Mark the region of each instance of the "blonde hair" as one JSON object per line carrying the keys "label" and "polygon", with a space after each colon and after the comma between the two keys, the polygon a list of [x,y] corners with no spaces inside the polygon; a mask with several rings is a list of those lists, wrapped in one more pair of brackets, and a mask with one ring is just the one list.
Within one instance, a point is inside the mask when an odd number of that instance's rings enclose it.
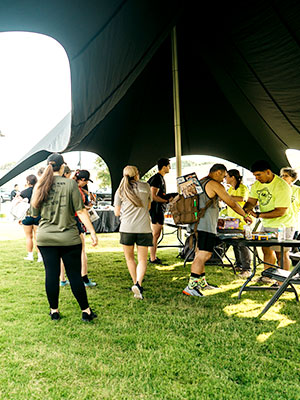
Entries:
{"label": "blonde hair", "polygon": [[135,191],[136,187],[136,182],[134,179],[138,174],[139,172],[137,168],[138,167],[127,165],[123,170],[123,177],[121,181],[118,189],[120,196],[122,200],[127,199],[135,206],[138,207],[143,207],[142,201]]}

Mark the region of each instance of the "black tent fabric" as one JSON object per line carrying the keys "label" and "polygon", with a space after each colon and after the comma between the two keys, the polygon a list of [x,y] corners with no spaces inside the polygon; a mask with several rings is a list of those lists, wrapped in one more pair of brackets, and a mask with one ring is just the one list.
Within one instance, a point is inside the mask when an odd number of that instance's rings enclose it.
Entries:
{"label": "black tent fabric", "polygon": [[[39,17],[32,11],[37,2],[32,0],[23,5],[21,1],[5,2],[0,4],[0,30],[27,30],[41,32],[54,37],[64,46],[70,59],[72,82],[72,112],[71,133],[66,148],[51,148],[60,151],[84,150],[96,152],[105,160],[110,170],[114,191],[120,181],[123,167],[128,164],[137,165],[143,174],[162,156],[174,156],[171,48],[169,32],[176,22],[178,42],[180,95],[183,154],[206,154],[222,157],[248,168],[254,160],[262,158],[268,160],[275,171],[288,164],[285,153],[288,148],[299,149],[300,109],[300,3],[296,1],[259,1],[237,4],[203,5],[200,13],[196,13],[192,3],[170,2],[126,1],[72,2],[72,7],[66,2],[59,3],[54,1],[38,7]],[[33,163],[47,148],[40,142],[39,151],[33,150],[28,157]],[[0,181],[0,186],[8,181],[6,174]],[[16,13],[16,7],[23,10]]]}

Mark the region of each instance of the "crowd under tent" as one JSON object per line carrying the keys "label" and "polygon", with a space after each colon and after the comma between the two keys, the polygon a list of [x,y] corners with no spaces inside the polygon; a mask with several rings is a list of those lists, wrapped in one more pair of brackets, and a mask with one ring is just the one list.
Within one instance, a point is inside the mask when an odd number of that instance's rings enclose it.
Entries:
{"label": "crowd under tent", "polygon": [[256,159],[268,159],[275,172],[289,164],[285,153],[288,148],[300,149],[300,3],[296,1],[260,1],[201,5],[200,11],[195,10],[196,3],[176,1],[88,1],[40,2],[32,0],[27,2],[20,1],[0,2],[0,31],[29,31],[50,35],[63,45],[70,60],[72,99],[72,113],[62,121],[42,140],[8,173],[0,179],[0,186],[31,166],[45,159],[50,152],[91,151],[102,157],[110,170],[114,192],[119,183],[124,166],[128,164],[136,165],[142,174],[152,167],[160,157],[173,157],[175,153],[171,42],[170,33],[176,25],[179,74],[179,87],[182,155],[203,154],[224,158],[248,169]]}

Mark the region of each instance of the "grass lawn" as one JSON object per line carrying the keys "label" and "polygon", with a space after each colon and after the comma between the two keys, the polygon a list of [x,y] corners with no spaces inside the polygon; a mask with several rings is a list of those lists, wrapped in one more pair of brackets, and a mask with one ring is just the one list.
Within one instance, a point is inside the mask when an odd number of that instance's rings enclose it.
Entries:
{"label": "grass lawn", "polygon": [[[255,318],[274,292],[244,292],[241,300],[237,300],[237,292],[243,281],[235,277],[230,269],[212,266],[207,267],[208,282],[219,285],[220,289],[206,293],[204,298],[185,297],[181,292],[186,285],[189,273],[189,264],[184,270],[182,260],[176,258],[177,249],[161,249],[158,255],[168,263],[169,267],[149,266],[144,284],[145,301],[136,300],[128,289],[131,284],[121,248],[118,243],[119,234],[100,234],[98,248],[92,250],[87,237],[89,270],[90,277],[98,283],[97,287],[88,289],[90,304],[98,314],[98,319],[87,325],[80,320],[81,313],[69,287],[62,288],[60,295],[60,309],[63,318],[58,322],[51,322],[44,287],[44,271],[40,263],[23,261],[25,253],[25,242],[23,238],[0,241],[1,253],[0,267],[1,273],[0,294],[1,302],[0,325],[0,399],[24,400],[43,399],[109,399],[128,400],[145,399],[149,400],[262,399],[300,399],[300,307],[290,293],[284,295],[260,321]],[[174,237],[169,236],[166,241],[174,241]]]}

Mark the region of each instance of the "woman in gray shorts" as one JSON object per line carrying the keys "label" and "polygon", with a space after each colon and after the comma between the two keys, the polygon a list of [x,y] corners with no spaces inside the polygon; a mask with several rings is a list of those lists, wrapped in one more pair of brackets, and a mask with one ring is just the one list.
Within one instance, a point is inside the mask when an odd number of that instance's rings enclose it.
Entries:
{"label": "woman in gray shorts", "polygon": [[[115,215],[120,217],[121,222],[120,227],[120,242],[123,246],[124,253],[129,272],[133,282],[132,291],[136,299],[143,299],[142,291],[143,293],[142,283],[147,267],[147,263],[148,247],[153,245],[153,241],[149,211],[151,204],[151,191],[148,183],[139,181],[139,174],[138,169],[134,166],[126,166],[123,171],[123,177],[119,186],[115,194],[114,203],[115,211]],[[138,264],[136,264],[134,253],[134,247],[135,243],[137,247],[137,252]]]}

